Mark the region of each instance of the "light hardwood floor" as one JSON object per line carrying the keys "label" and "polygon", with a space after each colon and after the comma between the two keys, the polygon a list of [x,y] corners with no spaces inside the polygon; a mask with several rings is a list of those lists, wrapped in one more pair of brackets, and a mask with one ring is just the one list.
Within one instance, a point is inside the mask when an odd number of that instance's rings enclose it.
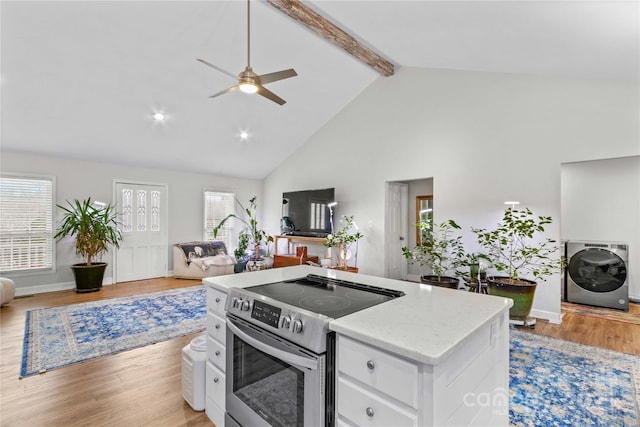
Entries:
{"label": "light hardwood floor", "polygon": [[[16,299],[0,310],[0,425],[4,427],[15,426],[187,426],[192,427],[213,426],[204,413],[193,411],[181,397],[181,350],[196,334],[191,335],[58,369],[39,375],[18,379],[22,350],[25,316],[27,310],[181,287],[199,285],[200,281],[167,278],[117,284],[103,287],[100,292],[80,294],[70,291],[55,292]],[[540,321],[532,332],[640,355],[640,326],[566,313],[560,326]],[[634,304],[630,310],[640,316],[640,309]]]}
{"label": "light hardwood floor", "polygon": [[103,287],[100,292],[77,294],[72,290],[42,294],[16,299],[0,310],[1,331],[0,340],[0,425],[4,427],[15,426],[182,426],[198,427],[214,425],[203,412],[195,412],[183,399],[181,393],[181,349],[199,334],[194,334],[109,356],[96,359],[18,380],[20,367],[26,310],[56,306],[188,286],[200,285],[201,281],[175,279],[171,278],[122,283]]}

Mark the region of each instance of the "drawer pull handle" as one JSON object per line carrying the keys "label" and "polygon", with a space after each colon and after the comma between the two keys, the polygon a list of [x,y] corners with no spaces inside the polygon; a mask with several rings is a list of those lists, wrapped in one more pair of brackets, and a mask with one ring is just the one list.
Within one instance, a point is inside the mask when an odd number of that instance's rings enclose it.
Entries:
{"label": "drawer pull handle", "polygon": [[220,297],[216,297],[215,302],[219,303],[221,301]]}
{"label": "drawer pull handle", "polygon": [[216,352],[215,350],[215,355],[218,356],[220,355],[220,351],[218,349]]}
{"label": "drawer pull handle", "polygon": [[371,370],[373,370],[375,368],[375,364],[374,361],[370,360],[365,364],[367,364],[367,368]]}
{"label": "drawer pull handle", "polygon": [[219,381],[219,379],[220,378],[216,377],[213,379],[214,383],[218,383]]}
{"label": "drawer pull handle", "polygon": [[373,408],[369,407],[367,407],[366,410],[366,414],[368,417],[372,417],[374,416],[374,412]]}
{"label": "drawer pull handle", "polygon": [[215,325],[215,329],[219,329],[221,325],[219,323]]}

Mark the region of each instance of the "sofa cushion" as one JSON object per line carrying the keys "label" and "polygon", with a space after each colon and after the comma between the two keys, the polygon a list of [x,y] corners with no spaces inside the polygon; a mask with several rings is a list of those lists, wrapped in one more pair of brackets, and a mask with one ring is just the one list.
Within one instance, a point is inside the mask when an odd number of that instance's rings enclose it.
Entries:
{"label": "sofa cushion", "polygon": [[219,267],[224,266],[233,265],[237,262],[233,256],[225,255],[218,255],[214,256],[200,258],[192,258],[191,263],[204,271],[208,270],[209,267],[215,266]]}
{"label": "sofa cushion", "polygon": [[187,265],[195,259],[211,257],[218,255],[227,255],[227,251],[224,242],[215,240],[215,241],[190,242],[186,243],[176,244],[176,246],[180,247],[184,254]]}

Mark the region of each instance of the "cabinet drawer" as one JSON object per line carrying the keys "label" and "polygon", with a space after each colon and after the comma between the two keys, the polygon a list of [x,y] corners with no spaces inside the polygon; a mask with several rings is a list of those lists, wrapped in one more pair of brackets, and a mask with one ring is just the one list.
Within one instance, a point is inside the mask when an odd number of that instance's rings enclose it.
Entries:
{"label": "cabinet drawer", "polygon": [[418,365],[377,349],[342,336],[338,336],[338,353],[337,358],[339,371],[353,378],[414,408],[418,408],[418,379],[419,369]]}
{"label": "cabinet drawer", "polygon": [[218,315],[223,316],[225,312],[225,307],[227,296],[227,294],[223,292],[213,288],[207,286],[207,307],[212,311]]}
{"label": "cabinet drawer", "polygon": [[217,367],[223,372],[225,371],[226,367],[225,365],[226,361],[226,357],[225,346],[213,339],[211,336],[207,335],[207,360],[212,363]]}
{"label": "cabinet drawer", "polygon": [[224,408],[226,399],[225,398],[225,374],[211,363],[207,361],[206,368],[206,393],[207,397],[215,402],[219,407]]}
{"label": "cabinet drawer", "polygon": [[209,335],[215,339],[220,343],[224,345],[226,344],[226,326],[225,319],[208,310],[206,320],[206,326],[208,335]]}
{"label": "cabinet drawer", "polygon": [[412,427],[418,425],[417,415],[414,413],[409,413],[385,400],[382,396],[339,378],[338,380],[337,407],[338,416],[346,418],[347,422],[360,426],[377,426]]}

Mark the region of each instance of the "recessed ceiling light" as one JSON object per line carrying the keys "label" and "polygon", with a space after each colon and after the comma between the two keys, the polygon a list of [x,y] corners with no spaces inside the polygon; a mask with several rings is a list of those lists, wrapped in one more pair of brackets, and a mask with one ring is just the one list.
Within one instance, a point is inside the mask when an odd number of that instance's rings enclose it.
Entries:
{"label": "recessed ceiling light", "polygon": [[248,132],[246,131],[242,131],[241,130],[240,135],[241,140],[247,140],[249,136]]}
{"label": "recessed ceiling light", "polygon": [[166,120],[166,116],[164,113],[160,112],[156,112],[152,114],[154,121],[159,122],[163,122]]}

